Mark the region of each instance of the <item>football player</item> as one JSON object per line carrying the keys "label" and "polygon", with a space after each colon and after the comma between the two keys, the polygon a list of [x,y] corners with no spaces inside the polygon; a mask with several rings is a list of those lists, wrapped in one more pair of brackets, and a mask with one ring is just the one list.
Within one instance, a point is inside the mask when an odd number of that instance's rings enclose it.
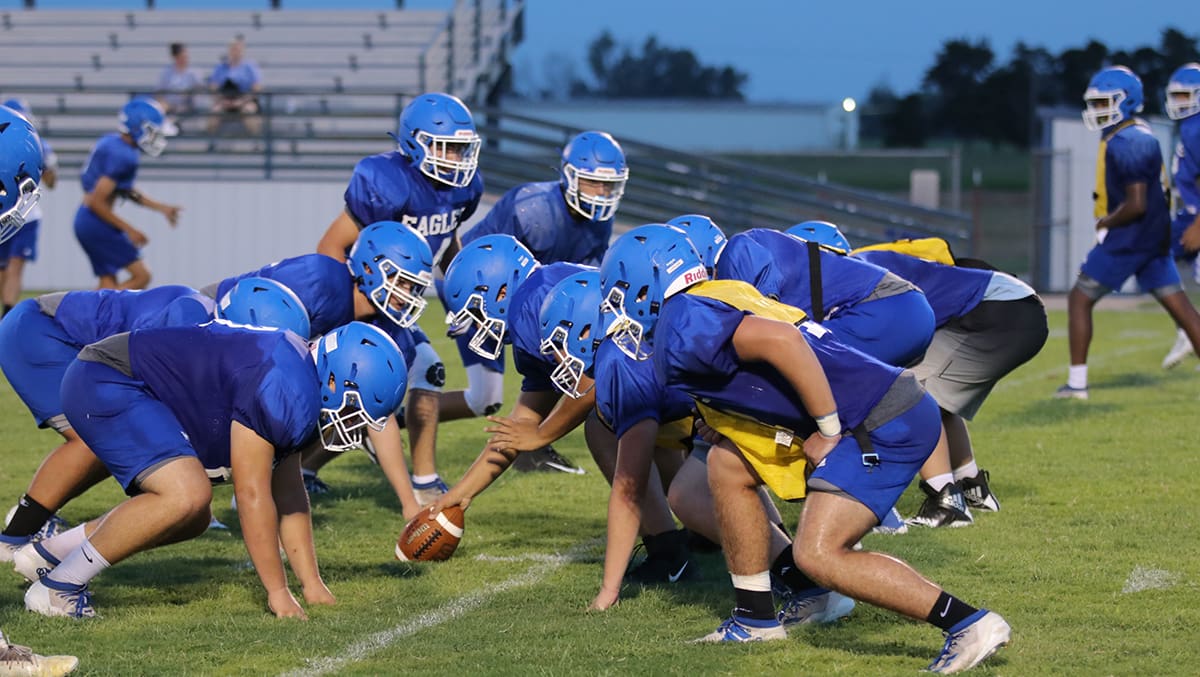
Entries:
{"label": "football player", "polygon": [[1170,255],[1171,219],[1161,178],[1163,167],[1161,149],[1148,124],[1136,116],[1143,108],[1143,88],[1140,78],[1125,66],[1114,66],[1102,70],[1092,78],[1084,94],[1085,108],[1082,115],[1086,128],[1101,132],[1094,209],[1097,242],[1089,252],[1068,297],[1070,363],[1067,383],[1056,391],[1055,398],[1088,399],[1087,357],[1093,331],[1092,310],[1100,298],[1121,287],[1130,276],[1135,277],[1141,289],[1153,295],[1188,338],[1193,350],[1200,344],[1200,316],[1183,290],[1181,279]]}
{"label": "football player", "polygon": [[66,419],[60,389],[65,371],[84,346],[115,334],[141,328],[203,323],[212,317],[213,303],[186,286],[167,286],[144,291],[99,290],[48,294],[20,302],[0,323],[0,365],[10,385],[28,408],[39,428],[52,428],[61,435],[64,441],[45,458],[0,534],[0,562],[11,561],[15,551],[36,538],[55,533],[63,524],[54,514],[70,500],[109,475]]}
{"label": "football player", "polygon": [[[978,664],[1009,640],[1009,626],[998,614],[963,603],[894,557],[852,548],[888,511],[936,445],[939,435],[937,407],[912,374],[837,343],[831,332],[808,320],[804,311],[769,300],[741,281],[708,282],[703,262],[683,233],[666,225],[648,225],[624,233],[607,253],[600,268],[603,302],[617,317],[612,339],[630,358],[652,359],[667,384],[691,394],[715,441],[708,458],[708,475],[737,602],[733,615],[701,641],[742,641],[782,639],[787,635],[776,616],[770,587],[767,526],[756,486],[764,482],[783,499],[807,495],[795,538],[794,561],[809,577],[827,588],[937,626],[948,635],[943,651],[928,668],[936,672],[953,672]],[[807,479],[806,464],[815,468]]]}
{"label": "football player", "polygon": [[5,243],[18,233],[35,207],[39,198],[44,159],[42,142],[33,125],[27,118],[4,106],[0,106],[0,244]]}
{"label": "football player", "polygon": [[[608,536],[602,585],[590,607],[601,611],[618,602],[621,581],[673,583],[694,576],[684,531],[676,531],[672,511],[689,530],[717,542],[719,535],[705,465],[706,447],[692,448],[693,402],[685,392],[665,386],[650,361],[629,360],[604,333],[613,315],[596,313],[601,304],[598,272],[588,271],[564,279],[552,289],[540,312],[542,353],[553,355],[559,363],[552,376],[555,386],[571,397],[582,397],[594,381],[586,374],[594,374],[595,408],[586,423],[586,441],[613,488],[609,499]],[[791,543],[781,526],[782,520],[770,498],[761,492],[771,529],[771,551],[778,554],[770,572],[786,599],[778,618],[783,625],[835,621],[853,610],[853,600],[819,588],[792,564]],[[646,561],[625,574],[639,528],[645,533]],[[663,499],[662,486],[668,486],[669,510]],[[691,450],[683,464],[681,452]]]}
{"label": "football player", "polygon": [[[442,483],[435,470],[436,418],[440,377],[416,366],[423,353],[432,351],[425,334],[415,324],[426,305],[424,292],[432,283],[432,253],[424,237],[415,230],[394,221],[380,221],[362,229],[346,261],[319,254],[310,254],[286,259],[201,289],[214,299],[227,293],[240,279],[253,276],[276,280],[295,292],[310,314],[312,339],[352,320],[368,321],[386,332],[401,348],[410,377],[408,406],[404,408],[417,480],[424,473],[433,477],[432,483],[414,488],[404,457],[398,423],[368,434],[368,447],[395,491],[407,518],[415,515],[420,507],[442,493],[434,485]],[[314,447],[305,451],[302,465],[307,490],[314,495],[330,490],[317,476],[317,471],[336,456],[327,450]]]}
{"label": "football player", "polygon": [[[588,131],[576,135],[563,147],[559,180],[519,185],[505,193],[482,220],[462,236],[464,245],[489,235],[500,234],[514,236],[544,265],[560,262],[597,266],[611,238],[613,223],[629,174],[623,150],[614,138],[604,132]],[[469,389],[444,394],[441,403],[442,421],[494,414],[502,406],[504,361],[503,354],[491,359],[480,357],[466,345],[470,338],[460,334],[456,337],[461,360],[469,375]],[[555,469],[560,459],[552,459],[553,450],[549,448],[521,455],[515,469]]]}
{"label": "football player", "polygon": [[[1178,121],[1178,138],[1171,168],[1174,189],[1175,207],[1171,231],[1171,252],[1177,260],[1191,261],[1194,279],[1200,284],[1200,259],[1196,259],[1200,246],[1200,114],[1200,63],[1189,63],[1178,68],[1168,81],[1165,107],[1168,117]],[[1163,368],[1173,368],[1194,352],[1189,338],[1182,329],[1178,329],[1176,342],[1163,361]]]}
{"label": "football player", "polygon": [[[104,136],[94,146],[81,175],[84,197],[75,217],[74,227],[76,236],[88,257],[101,288],[140,289],[147,287],[151,278],[149,269],[141,259],[139,250],[149,242],[146,235],[115,213],[113,206],[119,196],[161,214],[173,228],[177,224],[181,207],[159,202],[135,189],[134,184],[139,162],[139,152],[154,158],[160,155],[167,145],[167,138],[178,131],[166,118],[159,104],[152,99],[137,98],[127,103],[119,113],[118,131]],[[123,268],[130,276],[118,284],[117,273]]]}
{"label": "football player", "polygon": [[[14,237],[0,244],[0,277],[3,281],[0,287],[0,316],[11,308],[20,300],[23,270],[26,261],[35,261],[37,257],[37,236],[42,216],[42,210],[36,203],[27,216],[25,225],[18,231]],[[57,158],[49,143],[42,139],[43,168],[39,187],[53,189],[57,179]],[[11,99],[1,104],[34,121],[28,106],[21,99]]]}
{"label": "football player", "polygon": [[319,574],[308,503],[299,471],[299,448],[313,438],[332,449],[360,444],[364,428],[380,429],[403,396],[407,376],[398,348],[379,328],[355,321],[322,337],[310,353],[308,342],[294,333],[215,321],[198,326],[138,330],[116,335],[86,347],[65,374],[63,389],[77,395],[63,406],[68,420],[131,497],[101,517],[35,545],[39,578],[25,593],[26,608],[44,615],[83,618],[95,615],[88,583],[104,569],[140,551],[193,538],[209,527],[212,482],[232,478],[246,548],[267,594],[268,608],[278,617],[307,617],[289,589],[280,544],[309,604],[332,604],[336,601]]}

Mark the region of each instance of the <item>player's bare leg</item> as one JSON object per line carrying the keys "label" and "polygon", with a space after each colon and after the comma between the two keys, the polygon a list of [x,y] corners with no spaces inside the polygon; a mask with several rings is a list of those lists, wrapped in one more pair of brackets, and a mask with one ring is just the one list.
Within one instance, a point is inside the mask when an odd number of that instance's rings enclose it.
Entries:
{"label": "player's bare leg", "polygon": [[438,392],[424,389],[413,389],[409,392],[407,405],[405,409],[405,423],[407,428],[412,456],[412,473],[419,476],[437,474],[436,465],[436,452],[437,430],[440,419],[440,400],[441,396]]}
{"label": "player's bare leg", "polygon": [[26,493],[41,505],[55,512],[72,499],[109,476],[108,470],[71,428],[62,432],[66,440],[44,459],[31,481]]}
{"label": "player's bare leg", "polygon": [[1184,291],[1178,291],[1158,299],[1159,303],[1166,309],[1179,328],[1183,330],[1193,346],[1193,350],[1200,354],[1200,315]]}
{"label": "player's bare leg", "polygon": [[767,571],[769,564],[769,533],[766,515],[758,493],[759,477],[731,444],[726,440],[712,446],[708,456],[708,480],[715,506],[715,513],[729,572],[735,575],[751,575]]}
{"label": "player's bare leg", "polygon": [[117,289],[130,290],[138,290],[147,288],[150,282],[151,278],[150,270],[143,260],[136,260],[124,269],[130,274],[130,277],[117,285]]}
{"label": "player's bare leg", "polygon": [[23,269],[25,261],[24,257],[11,257],[8,261],[7,267],[3,272],[3,285],[0,291],[0,301],[5,307],[12,308],[20,299]]}
{"label": "player's bare leg", "polygon": [[1086,365],[1089,347],[1093,336],[1093,322],[1092,311],[1096,301],[1091,298],[1077,287],[1073,287],[1068,295],[1068,335],[1070,359],[1070,365]]}

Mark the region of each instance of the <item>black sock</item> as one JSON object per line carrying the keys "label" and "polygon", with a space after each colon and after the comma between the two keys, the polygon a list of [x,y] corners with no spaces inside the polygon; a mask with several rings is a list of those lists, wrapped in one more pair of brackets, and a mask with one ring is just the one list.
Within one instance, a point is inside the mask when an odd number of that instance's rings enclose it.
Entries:
{"label": "black sock", "polygon": [[949,631],[953,627],[979,610],[943,591],[925,620],[945,631]]}
{"label": "black sock", "polygon": [[8,526],[4,528],[3,535],[20,537],[33,535],[40,529],[52,515],[52,511],[42,506],[27,495],[25,495],[19,500],[17,508]]}
{"label": "black sock", "polygon": [[735,588],[735,599],[736,605],[733,611],[734,615],[745,618],[759,620],[776,620],[776,615],[773,597],[771,591],[753,591]]}
{"label": "black sock", "polygon": [[821,586],[807,576],[799,567],[795,566],[795,564],[790,543],[775,559],[770,569],[771,574],[781,582],[787,585],[794,592],[799,592]]}

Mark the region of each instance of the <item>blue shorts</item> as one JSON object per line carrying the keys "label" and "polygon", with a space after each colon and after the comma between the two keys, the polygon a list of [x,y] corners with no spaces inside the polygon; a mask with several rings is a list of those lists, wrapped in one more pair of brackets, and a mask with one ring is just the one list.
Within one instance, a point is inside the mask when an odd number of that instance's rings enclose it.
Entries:
{"label": "blue shorts", "polygon": [[872,511],[879,520],[883,519],[909,485],[937,444],[941,429],[940,409],[932,397],[926,393],[917,404],[869,433],[869,438],[881,462],[873,467],[864,466],[861,448],[853,435],[847,435],[817,467],[809,478],[807,491],[839,491],[860,502]]}
{"label": "blue shorts", "polygon": [[102,220],[86,207],[82,206],[77,210],[74,225],[75,234],[90,261],[95,276],[111,276],[140,259],[139,251],[125,233]]}
{"label": "blue shorts", "polygon": [[71,393],[71,397],[65,404],[65,414],[80,437],[103,463],[131,497],[141,492],[135,481],[142,472],[169,459],[188,456],[199,457],[188,440],[179,421],[167,406],[153,396],[143,382],[101,363],[77,360],[68,367],[62,383],[62,391]]}
{"label": "blue shorts", "polygon": [[28,221],[8,240],[0,244],[0,269],[6,268],[10,258],[19,258],[29,261],[37,261],[37,238],[41,220]]}
{"label": "blue shorts", "polygon": [[934,313],[923,293],[914,289],[896,295],[855,304],[844,309],[822,324],[832,330],[837,340],[886,363],[897,366],[907,366],[919,360],[931,342],[936,325]]}
{"label": "blue shorts", "polygon": [[1090,250],[1081,268],[1081,272],[1113,291],[1119,290],[1130,276],[1136,276],[1137,282],[1142,291],[1149,292],[1162,288],[1181,285],[1181,279],[1170,255],[1157,252],[1114,252],[1104,249],[1102,245],[1097,245]]}
{"label": "blue shorts", "polygon": [[1195,219],[1195,215],[1181,212],[1176,214],[1171,224],[1171,256],[1177,260],[1191,261],[1197,258],[1197,252],[1186,252],[1180,242],[1182,235]]}
{"label": "blue shorts", "polygon": [[39,427],[45,427],[50,419],[63,413],[60,395],[60,386],[67,368],[76,357],[82,347],[73,343],[58,324],[50,317],[42,313],[35,299],[26,299],[15,306],[0,322],[0,366],[14,390],[30,411]]}

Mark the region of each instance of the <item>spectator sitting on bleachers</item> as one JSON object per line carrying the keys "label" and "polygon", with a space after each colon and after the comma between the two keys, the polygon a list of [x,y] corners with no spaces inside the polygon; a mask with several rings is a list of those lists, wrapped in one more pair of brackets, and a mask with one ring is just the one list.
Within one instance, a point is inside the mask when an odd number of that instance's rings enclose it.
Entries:
{"label": "spectator sitting on bleachers", "polygon": [[239,36],[229,44],[227,56],[215,67],[208,81],[209,88],[214,94],[212,109],[213,114],[210,118],[208,128],[210,134],[216,133],[224,117],[228,114],[237,114],[248,133],[256,136],[260,133],[259,104],[256,95],[261,89],[261,75],[257,64],[244,58],[245,43],[243,37]]}
{"label": "spectator sitting on bleachers", "polygon": [[188,116],[194,112],[195,108],[193,96],[195,92],[203,90],[204,86],[203,78],[194,70],[189,67],[189,56],[187,46],[179,42],[172,42],[169,48],[173,62],[163,68],[159,78],[156,93],[159,101],[170,116]]}

